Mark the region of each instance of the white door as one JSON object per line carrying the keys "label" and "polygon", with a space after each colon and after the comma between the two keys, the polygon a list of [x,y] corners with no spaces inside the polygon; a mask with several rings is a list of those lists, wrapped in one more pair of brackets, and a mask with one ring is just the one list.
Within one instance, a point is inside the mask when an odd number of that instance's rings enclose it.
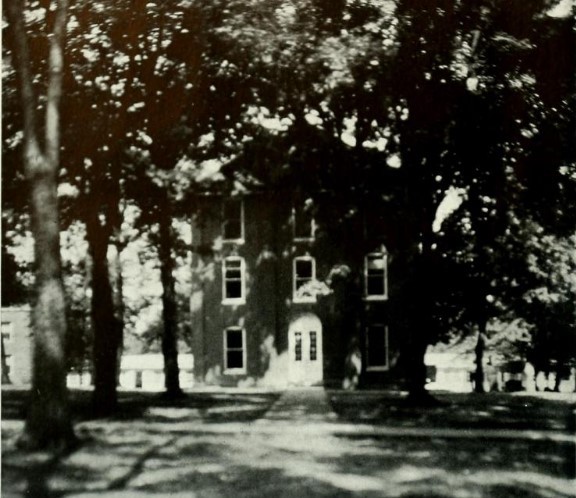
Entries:
{"label": "white door", "polygon": [[322,340],[322,326],[320,321],[317,316],[311,314],[302,316],[291,323],[289,330],[289,383],[296,385],[308,386],[322,383],[323,377]]}

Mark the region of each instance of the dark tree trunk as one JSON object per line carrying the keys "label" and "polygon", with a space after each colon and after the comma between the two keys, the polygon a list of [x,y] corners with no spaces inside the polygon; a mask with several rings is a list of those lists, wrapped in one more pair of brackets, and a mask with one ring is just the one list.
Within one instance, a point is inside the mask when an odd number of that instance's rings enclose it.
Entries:
{"label": "dark tree trunk", "polygon": [[91,316],[93,327],[93,381],[94,385],[93,402],[94,412],[100,416],[107,416],[115,412],[117,408],[118,349],[120,344],[119,329],[114,310],[113,292],[110,279],[107,252],[110,232],[108,228],[100,226],[99,219],[95,215],[87,226],[89,247],[92,260],[92,283]]}
{"label": "dark tree trunk", "polygon": [[562,380],[563,368],[562,362],[558,361],[557,362],[555,372],[554,392],[560,392],[560,385]]}
{"label": "dark tree trunk", "polygon": [[173,236],[171,226],[171,217],[168,202],[163,191],[160,195],[164,198],[159,213],[159,233],[158,250],[160,263],[161,279],[163,290],[162,296],[164,329],[161,341],[164,360],[165,388],[167,397],[176,397],[182,394],[179,382],[179,374],[177,340],[177,308],[174,277],[173,273],[174,267],[172,255],[172,244]]}
{"label": "dark tree trunk", "polygon": [[32,227],[35,244],[35,299],[32,322],[33,330],[33,360],[32,386],[25,429],[19,441],[20,445],[28,449],[45,448],[61,450],[70,446],[76,441],[72,426],[67,395],[66,380],[65,342],[67,330],[66,313],[59,245],[60,234],[57,191],[57,182],[60,159],[60,116],[59,107],[62,94],[63,63],[65,32],[68,3],[64,0],[57,1],[52,26],[48,26],[49,44],[45,116],[45,152],[41,150],[38,132],[37,111],[37,101],[34,91],[27,34],[24,24],[25,3],[21,0],[14,0],[7,3],[6,10],[10,32],[14,42],[14,59],[21,99],[24,128],[23,156],[25,173],[30,185],[30,204]]}
{"label": "dark tree trunk", "polygon": [[486,321],[483,320],[478,323],[478,334],[477,343],[475,347],[475,360],[476,366],[474,376],[474,391],[477,393],[485,393],[484,384],[484,379],[485,375],[484,368],[484,355],[486,348]]}
{"label": "dark tree trunk", "polygon": [[413,311],[413,316],[407,318],[411,325],[408,357],[409,361],[409,373],[408,382],[409,400],[414,403],[424,405],[435,405],[438,401],[426,390],[427,372],[425,361],[425,356],[428,346],[433,340],[436,333],[434,319],[434,282],[436,277],[434,273],[435,263],[432,248],[434,240],[432,228],[435,214],[433,182],[430,177],[431,164],[436,159],[433,147],[428,143],[429,157],[421,156],[417,143],[419,134],[413,135],[409,131],[407,141],[409,150],[404,152],[404,158],[410,160],[412,172],[418,176],[414,178],[410,200],[414,213],[415,221],[410,243],[414,252],[415,266],[415,275],[410,291],[410,299],[414,301],[414,306],[410,307]]}
{"label": "dark tree trunk", "polygon": [[425,387],[426,383],[426,377],[425,354],[427,349],[427,345],[423,338],[418,338],[419,340],[411,345],[408,355],[410,359],[409,363],[410,373],[408,379],[408,386],[409,398],[415,401],[427,399],[430,395]]}
{"label": "dark tree trunk", "polygon": [[[121,360],[123,349],[124,327],[124,318],[123,283],[122,268],[121,255],[123,248],[123,244],[116,241],[116,250],[112,264],[110,266],[112,275],[111,279],[113,286],[113,305],[115,313],[118,343],[117,350],[117,379],[116,384],[119,385],[119,380]],[[116,240],[118,240],[120,234],[116,234]]]}

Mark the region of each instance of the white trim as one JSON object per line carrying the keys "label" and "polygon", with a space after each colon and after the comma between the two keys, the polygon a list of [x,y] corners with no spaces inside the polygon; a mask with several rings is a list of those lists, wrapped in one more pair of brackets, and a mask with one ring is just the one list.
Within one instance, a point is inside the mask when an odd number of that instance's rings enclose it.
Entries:
{"label": "white trim", "polygon": [[293,261],[292,276],[292,291],[292,299],[294,303],[316,303],[316,296],[297,296],[297,290],[298,292],[296,269],[297,261],[311,261],[312,265],[312,274],[309,282],[313,282],[316,278],[316,263],[315,258],[309,255],[300,256],[294,257]]}
{"label": "white trim", "polygon": [[[222,207],[222,221],[221,225],[222,241],[226,243],[245,244],[245,221],[244,200],[236,198],[229,198],[223,200]],[[240,238],[225,238],[225,231],[224,227],[227,220],[225,217],[225,204],[228,202],[240,202]]]}
{"label": "white trim", "polygon": [[1,324],[0,328],[1,328],[0,332],[3,336],[7,334],[7,338],[3,340],[4,345],[5,344],[12,344],[14,341],[14,323],[10,321],[2,321]]}
{"label": "white trim", "polygon": [[[244,328],[237,326],[231,326],[224,329],[223,338],[223,373],[231,375],[242,375],[247,373],[247,358],[246,331]],[[242,332],[242,361],[243,365],[242,368],[228,368],[227,363],[227,354],[230,349],[227,345],[227,334],[229,330],[234,330]],[[232,350],[237,351],[239,348],[232,348]]]}
{"label": "white trim", "polygon": [[[323,330],[322,323],[316,314],[309,312],[305,312],[291,320],[288,330],[288,383],[294,385],[299,385],[304,386],[321,384],[324,378],[323,343]],[[299,331],[302,335],[302,356],[301,361],[296,361],[296,354],[295,347],[296,343],[295,336]],[[316,352],[317,356],[316,360],[310,360],[311,338],[311,332],[316,332]]]}
{"label": "white trim", "polygon": [[[384,301],[388,299],[388,254],[385,248],[383,246],[381,251],[372,252],[366,255],[364,259],[364,286],[363,299],[366,301]],[[368,264],[370,258],[375,259],[383,259],[383,267],[382,272],[384,292],[383,294],[368,294]]]}
{"label": "white trim", "polygon": [[[389,331],[388,326],[381,323],[374,323],[369,325],[365,326],[365,342],[366,350],[365,354],[366,362],[366,372],[380,372],[389,370]],[[369,366],[369,350],[370,346],[369,341],[369,328],[379,327],[383,328],[384,332],[385,348],[385,365],[379,365]]]}
{"label": "white trim", "polygon": [[[240,256],[228,256],[222,259],[222,304],[231,305],[236,305],[245,304],[246,300],[246,266],[244,258]],[[226,285],[227,281],[226,274],[226,263],[232,261],[240,261],[240,267],[241,297],[226,297]]]}
{"label": "white trim", "polygon": [[296,216],[296,206],[293,202],[292,209],[292,215],[291,219],[292,223],[292,237],[294,242],[309,242],[315,240],[315,233],[317,228],[315,219],[312,213],[310,213],[311,220],[310,221],[310,235],[306,237],[299,237],[296,235],[297,231]]}
{"label": "white trim", "polygon": [[12,382],[14,381],[15,365],[15,358],[13,354],[5,354],[5,359],[7,370],[8,370],[6,374],[9,380]]}

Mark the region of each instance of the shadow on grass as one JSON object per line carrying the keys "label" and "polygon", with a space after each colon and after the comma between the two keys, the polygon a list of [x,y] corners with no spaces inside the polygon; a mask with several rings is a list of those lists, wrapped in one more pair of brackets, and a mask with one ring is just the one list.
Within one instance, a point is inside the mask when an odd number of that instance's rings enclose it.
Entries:
{"label": "shadow on grass", "polygon": [[[569,496],[570,484],[561,460],[563,448],[538,442],[510,442],[462,441],[416,438],[406,440],[399,438],[299,437],[282,435],[217,434],[211,433],[183,434],[172,430],[168,423],[161,434],[142,425],[136,432],[130,425],[112,424],[104,434],[75,454],[46,470],[41,485],[33,490],[45,492],[28,496],[58,497],[76,493],[88,498],[119,492],[118,497],[148,494],[158,496],[271,497],[367,497],[390,496],[406,498],[415,497],[523,497],[536,498]],[[19,467],[20,485],[13,479],[13,489],[23,489],[22,482],[27,480],[30,488],[30,468]]]}
{"label": "shadow on grass", "polygon": [[[343,440],[354,441],[357,446],[373,450],[377,448],[381,449],[381,457],[372,460],[372,465],[381,470],[395,468],[400,460],[407,466],[437,468],[457,474],[463,472],[495,471],[506,469],[518,472],[535,473],[570,479],[576,478],[576,469],[575,444],[571,442],[557,442],[541,440],[492,440],[480,437],[476,439],[445,439],[437,437],[414,437],[408,438],[384,436],[374,437],[343,435],[337,435]],[[366,467],[368,461],[361,455],[348,455],[345,466],[349,469]]]}
{"label": "shadow on grass", "polygon": [[536,396],[516,396],[504,393],[491,393],[482,395],[446,393],[435,394],[443,404],[435,407],[423,408],[411,406],[395,393],[357,393],[332,392],[329,397],[333,409],[340,419],[351,422],[361,422],[403,427],[473,428],[478,429],[549,430],[575,432],[576,423],[576,404],[574,398],[563,401],[548,399]]}
{"label": "shadow on grass", "polygon": [[[134,392],[118,392],[119,404],[117,412],[111,419],[116,420],[134,420],[144,418],[148,421],[155,421],[162,422],[171,420],[198,419],[210,423],[243,422],[255,420],[263,416],[280,395],[279,393],[188,393],[176,399],[168,399],[160,393]],[[21,420],[25,418],[28,391],[20,390],[8,390],[2,392],[2,420]],[[70,395],[73,417],[76,421],[86,421],[96,419],[92,406],[92,393],[88,391],[70,391]]]}

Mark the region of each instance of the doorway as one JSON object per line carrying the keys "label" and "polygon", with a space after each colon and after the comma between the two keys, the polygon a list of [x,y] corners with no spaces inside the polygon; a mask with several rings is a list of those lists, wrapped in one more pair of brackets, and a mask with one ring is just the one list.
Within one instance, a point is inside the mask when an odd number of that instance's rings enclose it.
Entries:
{"label": "doorway", "polygon": [[293,385],[302,386],[309,386],[321,384],[323,379],[322,326],[320,319],[315,314],[305,314],[292,321],[289,328],[289,336],[288,340],[289,352],[289,383]]}

